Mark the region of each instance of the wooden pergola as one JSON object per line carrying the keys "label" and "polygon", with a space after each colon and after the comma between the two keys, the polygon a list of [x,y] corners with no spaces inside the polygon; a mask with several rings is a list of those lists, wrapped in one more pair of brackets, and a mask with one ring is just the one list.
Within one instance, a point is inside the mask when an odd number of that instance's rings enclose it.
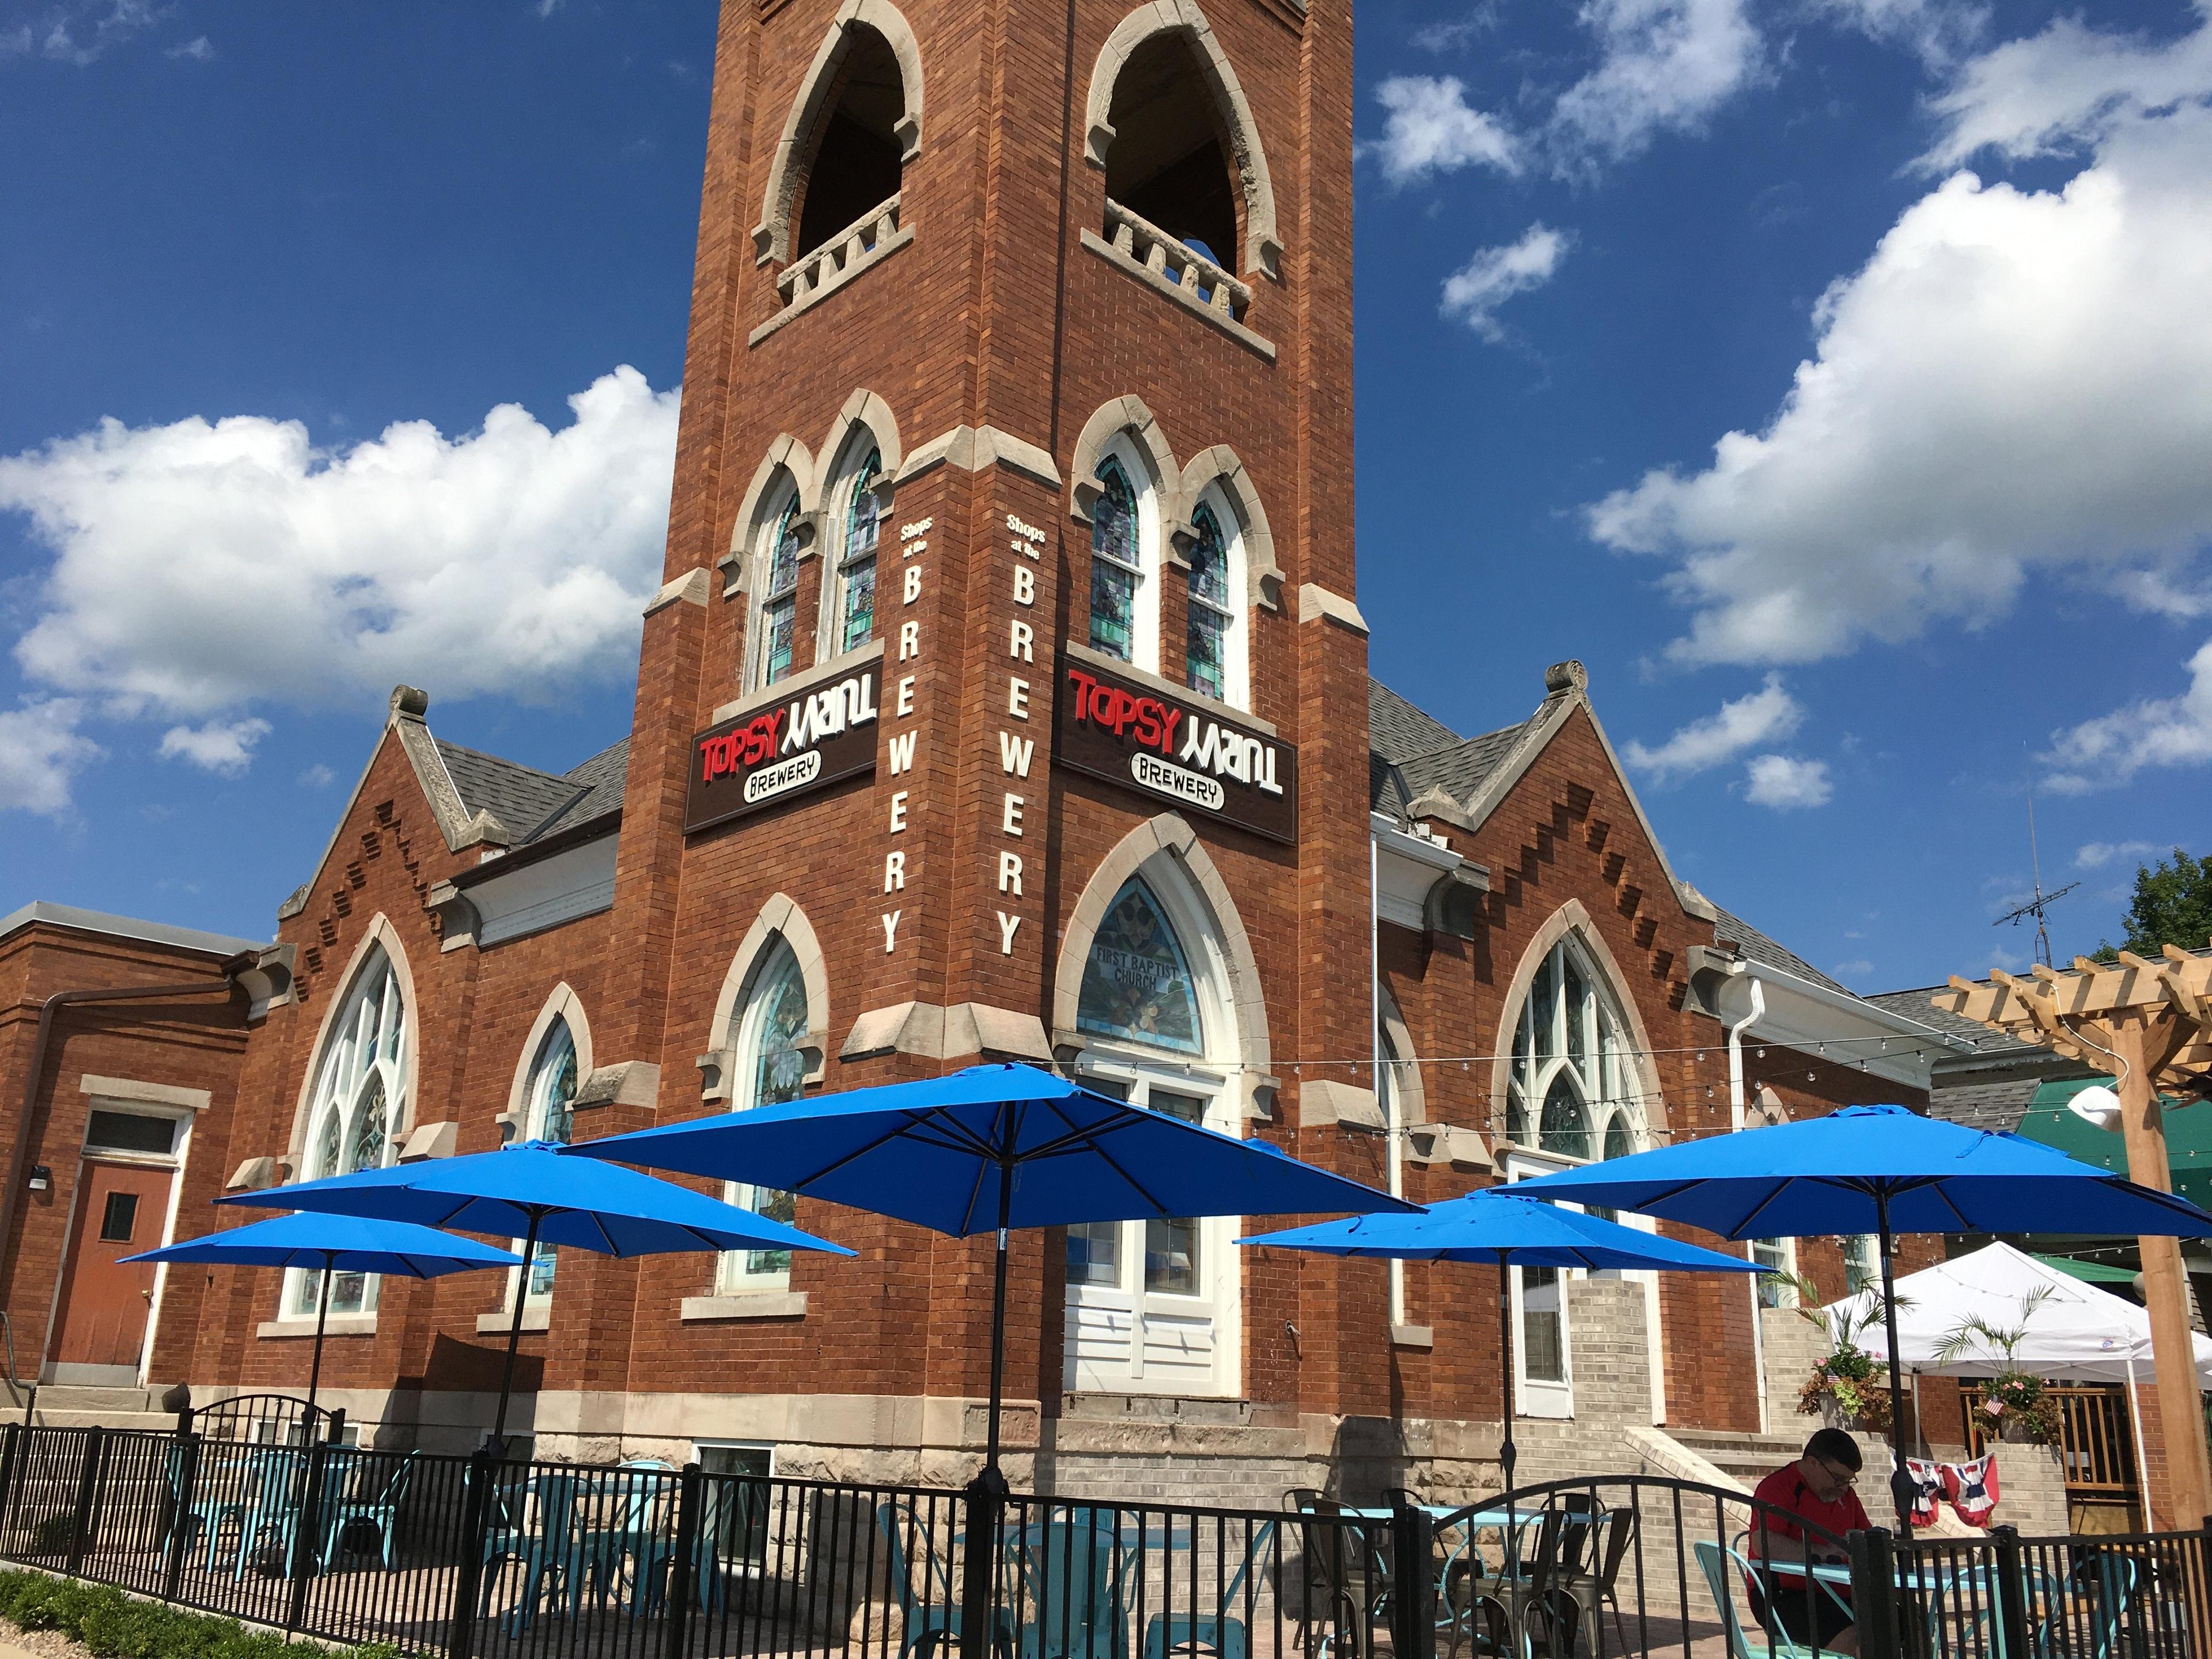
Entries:
{"label": "wooden pergola", "polygon": [[[2212,1097],[2212,955],[2197,955],[2168,945],[2156,962],[2125,951],[2111,964],[2077,957],[2066,972],[2038,963],[2025,977],[1996,970],[1985,984],[1954,976],[1933,1005],[2028,1043],[2045,1047],[2112,1077],[2119,1100],[2130,1178],[2142,1186],[2172,1189],[2160,1097]],[[2166,1452],[2173,1525],[2193,1527],[2212,1512],[2212,1472],[2192,1349],[2187,1285],[2178,1239],[2144,1237],[2139,1241],[2157,1378],[2159,1414]]]}

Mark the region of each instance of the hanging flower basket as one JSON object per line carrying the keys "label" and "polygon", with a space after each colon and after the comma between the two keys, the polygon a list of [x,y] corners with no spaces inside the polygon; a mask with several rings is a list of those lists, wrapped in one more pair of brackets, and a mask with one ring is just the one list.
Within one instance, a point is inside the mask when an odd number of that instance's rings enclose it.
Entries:
{"label": "hanging flower basket", "polygon": [[1990,1378],[1983,1386],[1980,1407],[1985,1437],[2012,1443],[2056,1444],[2061,1440],[2062,1427],[2057,1401],[2050,1395],[2041,1379],[2014,1370]]}
{"label": "hanging flower basket", "polygon": [[1869,1355],[1846,1346],[1815,1364],[1801,1393],[1800,1412],[1822,1418],[1826,1425],[1860,1430],[1871,1433],[1887,1433],[1891,1423],[1891,1404],[1887,1388]]}

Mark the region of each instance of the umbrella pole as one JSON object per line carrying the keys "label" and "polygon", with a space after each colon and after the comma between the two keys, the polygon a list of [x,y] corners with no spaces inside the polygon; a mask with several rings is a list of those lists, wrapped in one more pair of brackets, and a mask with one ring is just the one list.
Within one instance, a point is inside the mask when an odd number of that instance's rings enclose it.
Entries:
{"label": "umbrella pole", "polygon": [[1910,1514],[1917,1491],[1905,1465],[1903,1395],[1893,1290],[1891,1234],[1887,1191],[1877,1190],[1876,1196],[1883,1307],[1888,1354],[1888,1377],[1892,1413],[1892,1445],[1893,1466],[1889,1483],[1896,1513],[1899,1536],[1908,1540],[1911,1536]]}
{"label": "umbrella pole", "polygon": [[332,1253],[325,1252],[325,1263],[322,1271],[317,1322],[305,1423],[303,1428],[303,1443],[311,1443],[317,1436],[315,1413],[324,1340],[334,1259]]}
{"label": "umbrella pole", "polygon": [[495,1460],[504,1460],[504,1431],[534,1251],[544,1212],[541,1208],[532,1207],[522,1254],[523,1262],[516,1282],[513,1310],[491,1446]]}
{"label": "umbrella pole", "polygon": [[1500,1277],[1498,1291],[1503,1433],[1499,1455],[1506,1492],[1513,1490],[1516,1452],[1513,1440],[1512,1423],[1514,1417],[1513,1382],[1514,1361],[1511,1332],[1509,1253],[1502,1249],[1497,1252]]}
{"label": "umbrella pole", "polygon": [[997,1221],[993,1307],[992,1359],[988,1419],[986,1462],[981,1480],[1002,1495],[1009,1488],[1000,1468],[1000,1419],[1004,1376],[1006,1307],[1008,1261],[1008,1222],[1010,1212],[1011,1165],[1003,1160],[1000,1167],[1000,1188]]}

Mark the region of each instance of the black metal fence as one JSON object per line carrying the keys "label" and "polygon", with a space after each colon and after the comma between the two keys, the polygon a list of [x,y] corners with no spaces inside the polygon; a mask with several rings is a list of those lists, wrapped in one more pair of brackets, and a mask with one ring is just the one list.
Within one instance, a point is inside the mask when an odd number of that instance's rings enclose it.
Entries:
{"label": "black metal fence", "polygon": [[184,1432],[9,1427],[0,1445],[0,1558],[339,1643],[380,1643],[443,1659],[1413,1659],[1788,1658],[1850,1650],[1881,1659],[2212,1659],[2197,1643],[2208,1606],[2205,1534],[1900,1541],[1881,1531],[1809,1538],[1739,1492],[1640,1476],[1557,1482],[1452,1510],[1403,1493],[1358,1507],[1297,1492],[1279,1513],[724,1474],[648,1462],[615,1466],[526,1462]]}

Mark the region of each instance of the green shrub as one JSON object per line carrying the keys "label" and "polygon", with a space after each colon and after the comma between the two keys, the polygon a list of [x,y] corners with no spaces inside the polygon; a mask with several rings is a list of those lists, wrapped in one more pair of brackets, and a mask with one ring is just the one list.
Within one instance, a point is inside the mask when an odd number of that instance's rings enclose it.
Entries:
{"label": "green shrub", "polygon": [[[276,1634],[250,1629],[234,1620],[189,1613],[128,1596],[116,1589],[32,1573],[0,1571],[0,1616],[25,1629],[52,1629],[83,1644],[99,1659],[299,1659],[313,1650],[290,1646]],[[397,1650],[385,1644],[334,1650],[333,1659],[401,1659]]]}
{"label": "green shrub", "polygon": [[32,1551],[36,1555],[66,1554],[74,1541],[75,1531],[74,1519],[70,1515],[57,1514],[43,1517],[33,1528]]}

